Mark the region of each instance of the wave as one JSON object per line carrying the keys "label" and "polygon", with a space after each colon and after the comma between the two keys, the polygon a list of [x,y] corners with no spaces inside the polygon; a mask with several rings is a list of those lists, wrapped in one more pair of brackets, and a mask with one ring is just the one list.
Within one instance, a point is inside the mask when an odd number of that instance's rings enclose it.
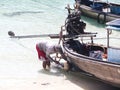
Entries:
{"label": "wave", "polygon": [[43,13],[43,11],[19,11],[17,12],[7,13],[3,13],[4,16],[7,16],[12,17],[17,15],[28,14],[34,14]]}

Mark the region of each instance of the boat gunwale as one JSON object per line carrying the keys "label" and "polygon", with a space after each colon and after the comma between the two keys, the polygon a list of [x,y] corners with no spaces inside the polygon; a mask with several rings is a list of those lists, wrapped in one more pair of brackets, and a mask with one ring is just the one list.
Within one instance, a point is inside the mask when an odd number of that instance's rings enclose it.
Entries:
{"label": "boat gunwale", "polygon": [[120,15],[118,15],[110,13],[104,12],[97,10],[93,9],[89,6],[87,6],[83,4],[80,5],[80,9],[83,13],[83,9],[87,11],[92,12],[97,14],[98,13],[104,13],[108,16],[116,18],[120,18]]}

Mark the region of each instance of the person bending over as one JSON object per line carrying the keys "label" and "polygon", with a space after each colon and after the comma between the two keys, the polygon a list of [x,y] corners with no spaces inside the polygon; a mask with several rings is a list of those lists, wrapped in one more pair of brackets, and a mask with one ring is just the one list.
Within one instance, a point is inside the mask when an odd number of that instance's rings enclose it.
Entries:
{"label": "person bending over", "polygon": [[62,51],[61,47],[59,46],[61,45],[50,43],[50,41],[40,41],[40,42],[36,44],[36,49],[38,54],[38,58],[43,61],[43,68],[46,69],[46,66],[50,67],[50,59],[51,61],[50,54],[52,54],[57,53]]}

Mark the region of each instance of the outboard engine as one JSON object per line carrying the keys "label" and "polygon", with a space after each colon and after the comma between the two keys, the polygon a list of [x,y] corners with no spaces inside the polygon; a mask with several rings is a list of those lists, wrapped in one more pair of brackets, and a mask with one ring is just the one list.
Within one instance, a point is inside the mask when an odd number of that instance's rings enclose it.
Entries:
{"label": "outboard engine", "polygon": [[66,28],[68,35],[72,36],[77,35],[84,33],[84,29],[86,25],[87,24],[82,21],[81,20],[81,12],[77,10],[77,11],[72,12],[74,13],[69,13],[69,14],[66,20]]}

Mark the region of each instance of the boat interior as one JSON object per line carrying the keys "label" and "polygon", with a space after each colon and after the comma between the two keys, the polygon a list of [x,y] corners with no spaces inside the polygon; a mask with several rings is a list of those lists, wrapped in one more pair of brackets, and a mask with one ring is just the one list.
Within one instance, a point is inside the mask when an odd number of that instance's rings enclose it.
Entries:
{"label": "boat interior", "polygon": [[84,55],[88,57],[93,58],[96,60],[105,61],[113,63],[120,64],[120,49],[118,48],[111,47],[107,48],[106,46],[100,45],[93,43],[84,43],[79,40],[75,39],[69,39],[65,41],[65,44],[69,51],[70,49],[70,52],[74,52],[78,54]]}
{"label": "boat interior", "polygon": [[74,51],[72,52],[76,52],[76,53],[84,55],[90,57],[100,60],[102,60],[106,61],[107,59],[107,48],[102,46],[101,44],[101,46],[99,45],[89,43],[85,44],[85,43],[78,41],[80,40],[69,39],[65,42],[68,49]]}

